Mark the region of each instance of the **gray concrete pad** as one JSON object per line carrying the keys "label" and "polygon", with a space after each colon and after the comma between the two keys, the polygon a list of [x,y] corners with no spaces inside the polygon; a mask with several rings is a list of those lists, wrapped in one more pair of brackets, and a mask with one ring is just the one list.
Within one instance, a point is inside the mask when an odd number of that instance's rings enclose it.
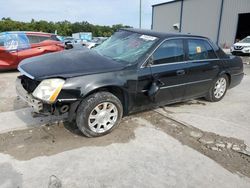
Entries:
{"label": "gray concrete pad", "polygon": [[[94,145],[86,146],[63,152],[50,156],[44,156],[36,157],[26,161],[21,161],[5,154],[0,154],[0,167],[1,171],[0,182],[0,187],[23,187],[27,188],[42,187],[48,187],[50,176],[55,175],[61,183],[63,188],[72,187],[76,188],[89,187],[155,187],[159,188],[172,187],[208,187],[219,188],[223,187],[232,188],[237,187],[242,188],[246,188],[250,186],[250,179],[231,173],[212,160],[205,156],[182,144],[178,141],[159,130],[142,118],[133,119],[131,125],[135,124],[140,127],[134,130],[135,137],[124,143],[116,143],[111,141],[108,145],[100,143],[112,137],[110,135],[102,138],[93,140]],[[20,146],[19,150],[25,149]],[[115,135],[116,130],[111,134]]]}
{"label": "gray concrete pad", "polygon": [[0,99],[5,98],[16,98],[15,81],[18,75],[20,75],[20,73],[16,71],[12,71],[10,72],[0,73]]}
{"label": "gray concrete pad", "polygon": [[0,133],[3,133],[16,130],[20,130],[29,128],[38,127],[46,124],[55,122],[61,120],[67,116],[59,116],[61,117],[54,116],[38,117],[34,118],[32,115],[32,109],[30,108],[24,108],[22,109],[17,110],[13,111],[5,112],[0,113]]}
{"label": "gray concrete pad", "polygon": [[15,86],[15,82],[18,75],[20,75],[20,73],[16,71],[10,71],[8,72],[0,73],[0,112],[4,112],[11,111],[23,108],[28,106],[22,101],[17,99],[16,91]]}

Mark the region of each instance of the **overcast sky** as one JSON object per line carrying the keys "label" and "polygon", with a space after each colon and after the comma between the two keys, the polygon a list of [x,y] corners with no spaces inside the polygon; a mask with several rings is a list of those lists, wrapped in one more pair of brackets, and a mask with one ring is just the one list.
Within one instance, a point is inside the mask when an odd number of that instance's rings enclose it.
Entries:
{"label": "overcast sky", "polygon": [[[94,24],[105,25],[121,24],[128,25],[135,27],[138,27],[139,23],[139,0],[1,0],[2,2],[0,8],[0,18],[5,17],[10,17],[15,20],[24,21],[29,21],[33,18],[36,20],[59,21],[67,20],[72,22],[81,21],[87,21]],[[151,18],[152,10],[151,5],[168,1],[170,0],[142,0],[142,28],[150,28],[151,24]]]}

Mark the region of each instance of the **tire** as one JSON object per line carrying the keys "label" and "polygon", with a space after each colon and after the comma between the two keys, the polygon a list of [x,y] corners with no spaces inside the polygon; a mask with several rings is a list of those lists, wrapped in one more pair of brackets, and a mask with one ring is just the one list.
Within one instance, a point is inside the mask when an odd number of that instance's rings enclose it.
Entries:
{"label": "tire", "polygon": [[91,95],[84,99],[83,100],[80,104],[77,110],[76,121],[77,126],[85,136],[90,137],[96,137],[105,135],[111,132],[114,128],[118,126],[121,120],[123,113],[123,107],[120,100],[114,95],[108,92],[98,92]]}
{"label": "tire", "polygon": [[[211,102],[217,102],[221,100],[225,95],[227,91],[229,84],[229,80],[227,75],[222,75],[220,76],[214,81],[213,85],[210,89],[206,97],[206,101],[207,100]],[[218,87],[219,83],[221,86],[222,87]]]}

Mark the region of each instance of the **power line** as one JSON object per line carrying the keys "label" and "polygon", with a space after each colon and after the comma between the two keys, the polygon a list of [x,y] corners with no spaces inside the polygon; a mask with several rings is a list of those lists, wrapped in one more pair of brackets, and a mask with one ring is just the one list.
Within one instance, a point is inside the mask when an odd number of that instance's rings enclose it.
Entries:
{"label": "power line", "polygon": [[140,0],[139,11],[139,28],[141,29],[142,13],[142,0]]}

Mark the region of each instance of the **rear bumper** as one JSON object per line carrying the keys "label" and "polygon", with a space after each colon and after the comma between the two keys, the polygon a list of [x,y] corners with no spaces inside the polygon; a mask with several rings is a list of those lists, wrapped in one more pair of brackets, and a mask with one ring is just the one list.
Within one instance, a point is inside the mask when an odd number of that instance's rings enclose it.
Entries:
{"label": "rear bumper", "polygon": [[28,103],[28,105],[32,107],[34,112],[39,113],[41,113],[43,110],[43,103],[39,100],[36,99],[24,89],[21,83],[21,79],[17,78],[16,83],[16,91],[18,96],[23,100]]}
{"label": "rear bumper", "polygon": [[244,73],[240,73],[240,74],[231,75],[231,80],[229,88],[232,88],[240,84],[244,76]]}

